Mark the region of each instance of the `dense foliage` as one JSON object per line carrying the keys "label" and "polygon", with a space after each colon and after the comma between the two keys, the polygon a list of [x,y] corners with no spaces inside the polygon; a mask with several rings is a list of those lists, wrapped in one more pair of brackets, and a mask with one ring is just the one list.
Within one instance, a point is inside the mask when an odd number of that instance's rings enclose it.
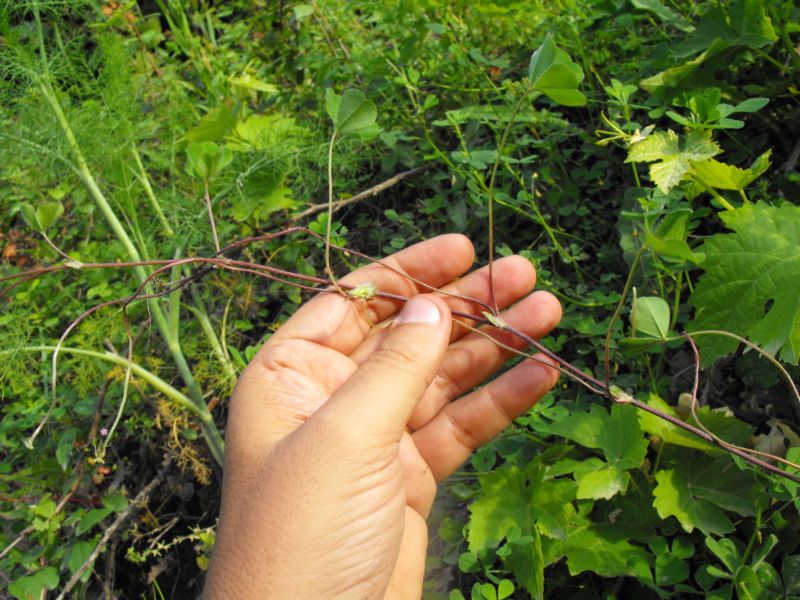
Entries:
{"label": "dense foliage", "polygon": [[[178,261],[150,280],[159,260],[214,256],[216,247],[301,224],[340,245],[377,257],[447,230],[471,236],[482,263],[489,259],[491,207],[495,256],[519,252],[537,265],[538,285],[562,299],[565,319],[543,343],[579,369],[611,384],[618,400],[630,395],[733,444],[800,462],[800,398],[789,378],[800,376],[800,9],[790,0],[433,1],[118,0],[1,0],[0,5],[0,277],[48,265],[59,268],[26,281],[2,281],[0,325],[0,557],[0,584],[14,598],[40,598],[44,589],[76,597],[188,597],[198,594],[214,541],[226,405],[239,371],[307,295],[300,289],[250,273]],[[426,597],[456,599],[637,597],[800,598],[800,502],[797,483],[751,467],[729,453],[633,406],[615,403],[567,379],[443,486],[433,525]],[[242,245],[230,256],[308,276],[347,272],[360,263],[352,253],[330,251],[320,239],[301,232]],[[85,311],[104,304],[70,330],[49,373],[59,339]],[[338,200],[333,221],[326,214],[329,182]],[[155,298],[119,306],[140,287]],[[388,180],[377,193],[356,195]]]}

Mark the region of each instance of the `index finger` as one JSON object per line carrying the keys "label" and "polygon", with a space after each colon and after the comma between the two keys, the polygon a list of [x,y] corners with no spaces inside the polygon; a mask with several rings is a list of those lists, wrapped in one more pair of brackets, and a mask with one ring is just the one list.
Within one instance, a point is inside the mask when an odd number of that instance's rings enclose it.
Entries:
{"label": "index finger", "polygon": [[[342,284],[356,285],[367,282],[374,284],[378,291],[411,297],[416,294],[429,291],[425,286],[420,286],[404,275],[408,276],[434,288],[442,287],[470,269],[474,259],[474,250],[469,238],[460,234],[445,234],[415,244],[381,260],[383,264],[370,264],[351,273],[339,280]],[[299,309],[273,336],[272,340],[302,339],[334,349],[345,354],[353,352],[363,340],[372,325],[396,313],[401,303],[390,299],[378,297],[361,306],[337,293],[326,292],[318,295]]]}

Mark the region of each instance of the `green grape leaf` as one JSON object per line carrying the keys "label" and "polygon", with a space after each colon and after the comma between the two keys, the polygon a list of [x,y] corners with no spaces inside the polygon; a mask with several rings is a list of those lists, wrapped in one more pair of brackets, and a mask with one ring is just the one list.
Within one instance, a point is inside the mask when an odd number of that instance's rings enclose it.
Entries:
{"label": "green grape leaf", "polygon": [[756,159],[751,168],[745,169],[719,162],[713,159],[709,159],[692,165],[692,176],[706,186],[718,189],[739,191],[744,189],[765,171],[769,167],[771,151],[767,151]]}
{"label": "green grape leaf", "polygon": [[557,47],[551,35],[549,33],[540,47],[532,54],[529,65],[529,79],[532,89],[539,91],[560,104],[567,106],[582,106],[586,104],[586,97],[576,89],[584,77],[583,69],[571,59],[567,53]]}
{"label": "green grape leaf", "polygon": [[292,190],[285,185],[284,173],[267,169],[260,169],[241,175],[238,187],[239,197],[231,200],[230,216],[239,223],[252,218],[263,219],[267,217],[272,213],[280,210],[296,208],[300,203],[292,197]]}
{"label": "green grape leaf", "polygon": [[516,467],[501,468],[480,478],[481,494],[469,507],[471,515],[468,526],[467,540],[471,551],[475,552],[496,544],[514,527],[520,529],[524,535],[529,534],[535,520],[542,533],[551,537],[565,537],[567,521],[576,485],[568,480],[545,480],[545,468],[534,463],[524,472]]}
{"label": "green grape leaf", "polygon": [[362,91],[355,89],[348,89],[341,95],[337,95],[328,87],[325,96],[326,110],[333,122],[335,131],[340,134],[355,134],[364,138],[373,137],[381,132],[376,124],[377,110],[375,104],[366,98]]}
{"label": "green grape leaf", "polygon": [[628,156],[625,162],[650,162],[662,159],[666,156],[678,155],[680,151],[678,135],[673,131],[669,130],[667,131],[656,131],[647,136],[643,139],[632,144],[628,151]]}
{"label": "green grape leaf", "polygon": [[[689,330],[725,330],[746,337],[770,353],[779,354],[782,360],[796,365],[800,359],[800,296],[797,285],[800,280],[800,207],[786,204],[776,208],[761,203],[722,213],[721,218],[734,233],[717,234],[706,241],[700,248],[707,255],[703,265],[704,273],[689,301],[697,310]],[[738,345],[736,340],[718,336],[702,336],[697,339],[704,365],[735,350]]]}
{"label": "green grape leaf", "polygon": [[187,159],[187,172],[191,175],[204,181],[209,181],[217,175],[232,161],[233,155],[232,151],[228,147],[218,145],[213,142],[203,142],[201,143],[189,143],[186,149]]}
{"label": "green grape leaf", "polygon": [[[664,443],[672,445],[701,450],[709,454],[718,454],[726,452],[693,434],[647,412],[641,411],[638,415],[639,422],[642,430],[651,435],[656,436]],[[750,438],[754,431],[752,427],[732,416],[727,415],[722,412],[712,410],[708,407],[703,407],[697,411],[697,415],[703,425],[719,437],[733,444],[744,444]],[[647,402],[648,405],[676,418],[680,418],[674,409],[658,396],[651,394]]]}
{"label": "green grape leaf", "polygon": [[57,569],[51,565],[32,574],[21,577],[13,581],[8,587],[8,591],[12,596],[21,600],[28,600],[31,598],[41,598],[43,590],[51,590],[55,589],[59,582],[59,577]]}
{"label": "green grape leaf", "polygon": [[538,527],[534,525],[531,529],[532,542],[521,544],[512,544],[512,553],[504,562],[507,567],[511,569],[517,582],[525,588],[534,600],[542,600],[544,596],[544,560],[542,550],[542,542]]}
{"label": "green grape leaf", "polygon": [[[576,499],[609,499],[627,488],[630,478],[627,472],[613,465],[604,465],[583,473],[581,469],[576,469],[575,476],[578,486]],[[591,458],[581,462],[586,463],[593,460]]]}
{"label": "green grape leaf", "polygon": [[302,138],[309,135],[309,130],[297,124],[294,118],[278,114],[271,115],[254,115],[237,124],[233,133],[228,140],[228,147],[235,151],[265,150],[275,146],[285,144],[287,139]]}
{"label": "green grape leaf", "polygon": [[670,317],[670,308],[666,301],[659,297],[641,297],[634,301],[632,312],[632,319],[633,335],[639,334],[663,340],[667,337],[669,331]]}
{"label": "green grape leaf", "polygon": [[674,187],[689,175],[694,162],[703,161],[709,159],[721,151],[720,147],[712,140],[709,133],[701,130],[693,130],[687,135],[682,148],[678,136],[671,129],[666,132],[655,132],[630,146],[626,162],[651,162],[650,171],[650,176],[662,193],[666,194]]}
{"label": "green grape leaf", "polygon": [[621,470],[639,467],[643,462],[649,442],[644,438],[638,423],[636,408],[616,404],[611,407],[610,415],[602,406],[593,405],[590,412],[579,412],[572,414],[568,420],[556,421],[542,426],[541,431],[561,436],[589,448],[601,449],[609,465],[614,466]]}
{"label": "green grape leaf", "polygon": [[651,563],[653,555],[645,549],[631,543],[630,532],[611,523],[594,523],[580,515],[575,515],[571,521],[568,538],[562,540],[544,541],[544,563],[550,565],[565,556],[570,575],[575,576],[586,571],[590,571],[604,577],[633,576],[644,582],[652,582]]}
{"label": "green grape leaf", "polygon": [[234,129],[237,122],[237,116],[228,107],[223,105],[210,111],[200,119],[199,123],[195,127],[188,131],[184,137],[186,141],[194,143],[207,142],[217,142]]}
{"label": "green grape leaf", "polygon": [[677,457],[673,462],[673,468],[660,470],[656,474],[657,485],[653,492],[655,499],[653,505],[664,520],[670,516],[676,517],[685,531],[689,534],[696,528],[708,535],[724,535],[733,531],[735,527],[725,511],[731,511],[743,516],[752,516],[756,514],[759,493],[757,480],[751,472],[739,470],[729,458],[724,456],[714,460],[692,461],[693,454],[688,450],[675,453]]}

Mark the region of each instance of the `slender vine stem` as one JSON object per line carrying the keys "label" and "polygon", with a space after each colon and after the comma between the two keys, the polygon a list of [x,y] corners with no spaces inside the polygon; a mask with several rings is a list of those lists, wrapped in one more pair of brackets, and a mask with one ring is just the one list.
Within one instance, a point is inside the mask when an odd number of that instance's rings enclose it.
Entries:
{"label": "slender vine stem", "polygon": [[501,137],[501,139],[496,151],[496,155],[492,170],[488,187],[488,231],[489,239],[488,258],[489,280],[490,304],[494,315],[498,315],[499,311],[494,292],[493,266],[494,260],[494,219],[493,214],[494,188],[498,169],[501,162],[504,149],[513,124],[518,113],[531,90],[530,84],[520,97],[514,107]]}
{"label": "slender vine stem", "polygon": [[644,244],[639,249],[634,257],[624,288],[616,308],[610,320],[606,335],[604,350],[604,365],[605,389],[610,389],[610,350],[613,327],[619,316],[630,292],[638,265],[645,248]]}
{"label": "slender vine stem", "polygon": [[214,242],[216,251],[218,254],[220,251],[220,245],[215,222],[209,191],[208,181],[204,180],[204,200],[206,205],[210,223],[210,225]]}
{"label": "slender vine stem", "polygon": [[327,218],[325,241],[325,269],[330,282],[339,293],[346,295],[337,281],[332,269],[330,256],[331,252],[332,226],[334,208],[333,191],[333,154],[337,133],[335,128],[331,135],[328,151],[328,161],[327,165],[328,185]]}
{"label": "slender vine stem", "polygon": [[[631,404],[703,439],[723,449],[764,470],[800,483],[800,476],[782,470],[753,456],[747,451],[717,440],[712,434],[646,404],[584,372],[546,348],[539,342],[488,313],[480,316],[461,311],[452,310],[453,315],[473,322],[477,325],[489,325],[512,334],[544,354],[556,363],[558,368],[592,392],[621,404]],[[65,348],[63,341],[72,329],[83,319],[100,308],[118,304],[125,306],[138,299],[146,300],[174,294],[177,288],[196,280],[197,273],[171,282],[168,288],[156,293],[146,293],[153,279],[163,272],[176,269],[189,264],[203,264],[238,272],[243,272],[264,277],[316,293],[335,291],[329,287],[322,287],[330,284],[329,279],[290,272],[276,267],[221,257],[190,257],[171,260],[145,261],[150,265],[157,267],[130,297],[107,302],[90,309],[70,326],[60,341],[61,349]],[[303,231],[321,237],[302,228],[291,228],[285,231],[238,241],[223,249],[223,253],[258,240],[273,239],[281,235]],[[187,407],[191,404],[202,423],[212,419],[208,411],[199,410],[194,400],[181,395],[179,403]],[[530,359],[539,360],[538,358],[501,342],[481,329],[477,331],[489,337],[502,348]],[[118,364],[130,365],[133,373],[140,374],[132,360],[113,355],[107,359]],[[86,265],[87,268],[112,268],[140,266],[140,263],[119,264],[111,263],[99,265]],[[376,296],[403,302],[408,300],[406,296],[378,291]],[[36,276],[68,268],[62,265],[34,270]],[[83,353],[88,356],[107,357],[103,354],[90,351],[70,348],[67,352]],[[0,281],[18,278],[23,281],[31,279],[30,272],[1,278]],[[56,353],[60,346],[38,346],[31,348]],[[721,332],[716,331],[692,332],[696,336]],[[625,300],[621,299],[615,314],[618,315]],[[379,260],[371,259],[375,264],[390,268]],[[729,335],[745,343],[752,344],[734,334]],[[450,294],[464,300],[471,301],[475,300],[454,294]],[[472,331],[476,328],[466,323],[460,323]],[[341,283],[341,288],[350,289],[354,286]],[[627,296],[631,285],[627,285],[623,297]],[[780,371],[791,380],[783,367]],[[317,286],[305,284],[299,281],[307,281]],[[797,394],[797,389],[792,381],[792,388]],[[761,351],[765,356],[770,357],[765,351]],[[629,274],[629,284],[633,277]]]}

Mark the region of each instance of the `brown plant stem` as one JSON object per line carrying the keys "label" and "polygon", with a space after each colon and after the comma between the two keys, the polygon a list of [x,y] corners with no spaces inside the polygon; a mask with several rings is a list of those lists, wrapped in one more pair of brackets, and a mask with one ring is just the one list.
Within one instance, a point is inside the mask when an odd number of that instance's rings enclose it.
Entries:
{"label": "brown plant stem", "polygon": [[141,489],[134,499],[130,501],[125,509],[119,513],[113,522],[104,532],[100,540],[93,550],[67,583],[56,600],[63,600],[77,584],[83,574],[96,560],[108,542],[132,515],[139,510],[144,503],[148,500],[151,493],[161,482],[171,465],[172,459],[168,458],[156,475],[145,487]]}
{"label": "brown plant stem", "polygon": [[382,182],[360,192],[348,198],[340,199],[333,202],[331,206],[326,203],[314,204],[289,219],[288,223],[296,223],[312,215],[324,210],[330,210],[334,212],[340,209],[353,204],[373,197],[407,179],[430,170],[433,166],[433,163],[428,163],[396,174]]}
{"label": "brown plant stem", "polygon": [[[215,267],[238,272],[243,272],[266,278],[312,292],[333,292],[329,279],[300,274],[271,266],[225,258],[224,253],[258,241],[267,241],[287,234],[302,232],[324,242],[323,237],[303,227],[294,227],[276,233],[244,239],[229,245],[219,251],[218,257],[192,257],[180,259],[141,261],[130,263],[88,263],[83,268],[106,268],[139,267],[146,265],[158,267],[140,283],[134,293],[125,298],[109,301],[91,308],[70,324],[59,341],[59,347],[74,328],[88,316],[101,308],[121,304],[124,308],[133,301],[160,297],[172,293],[206,273],[202,268],[195,273],[173,282],[159,292],[143,293],[154,278],[165,271],[189,264],[199,264],[209,268]],[[752,456],[747,451],[718,439],[712,434],[652,407],[626,394],[612,393],[607,368],[606,383],[584,372],[546,348],[538,341],[497,319],[491,319],[461,311],[452,311],[454,316],[472,321],[477,325],[492,325],[519,338],[557,363],[558,368],[592,392],[622,404],[631,404],[703,439],[741,458],[747,462],[764,470],[800,483],[800,476],[782,470]],[[65,265],[55,265],[0,278],[0,282],[20,278],[16,285],[44,274],[71,268]],[[407,275],[379,260],[358,252],[350,251],[354,254],[391,270],[410,279]],[[376,296],[404,303],[408,298],[401,295],[378,291]],[[534,360],[538,359],[488,336],[503,348]],[[625,292],[615,313],[617,318],[632,283],[632,275],[629,274]],[[446,294],[489,308],[486,304],[476,299],[454,294]],[[423,282],[417,282],[423,287],[435,292],[444,293]],[[340,288],[351,289],[356,286],[340,284]],[[606,357],[608,362],[609,344],[607,338]],[[340,250],[348,250],[337,246],[329,245]],[[462,323],[466,328],[475,329],[469,325]],[[713,332],[695,332],[694,335]],[[480,335],[489,335],[479,330]],[[56,351],[54,355],[54,372]]]}

